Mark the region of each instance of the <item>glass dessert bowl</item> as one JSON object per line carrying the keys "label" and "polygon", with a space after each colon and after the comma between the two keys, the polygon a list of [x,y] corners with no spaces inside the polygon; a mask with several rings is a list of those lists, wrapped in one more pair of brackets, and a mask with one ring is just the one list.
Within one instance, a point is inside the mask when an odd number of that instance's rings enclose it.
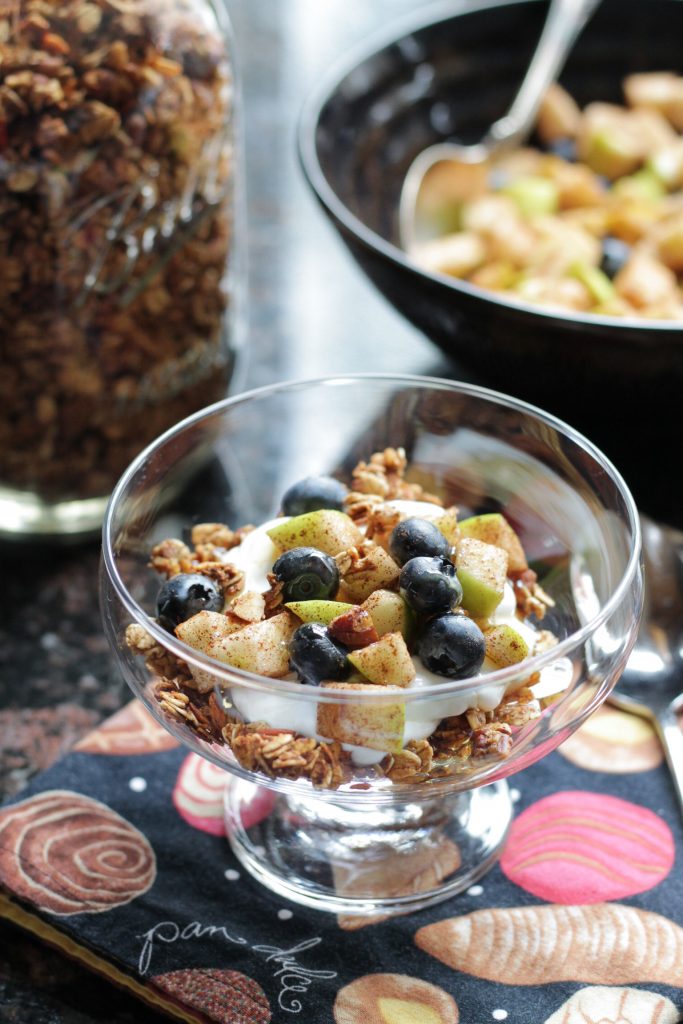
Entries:
{"label": "glass dessert bowl", "polygon": [[128,683],[153,715],[188,747],[228,771],[226,822],[231,845],[242,864],[268,887],[296,901],[340,913],[387,915],[426,906],[468,887],[499,855],[512,816],[506,778],[556,748],[606,698],[623,668],[635,638],[642,600],[637,510],[622,478],[600,452],[567,425],[519,401],[476,387],[434,379],[377,374],[277,384],[212,406],[163,435],[128,468],[111,498],[103,533],[102,607],[106,631]]}

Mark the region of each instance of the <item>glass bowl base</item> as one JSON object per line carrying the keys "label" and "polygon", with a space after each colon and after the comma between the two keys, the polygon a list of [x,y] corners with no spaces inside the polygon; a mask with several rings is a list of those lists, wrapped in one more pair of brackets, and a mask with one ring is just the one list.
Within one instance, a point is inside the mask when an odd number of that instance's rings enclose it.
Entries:
{"label": "glass bowl base", "polygon": [[250,874],[275,893],[299,904],[340,914],[384,917],[415,911],[444,900],[468,888],[492,867],[502,850],[512,816],[512,806],[506,782],[500,781],[474,790],[423,801],[410,800],[382,805],[338,802],[315,797],[305,799],[277,794],[244,780],[231,778],[225,790],[225,819],[228,838],[236,857]]}

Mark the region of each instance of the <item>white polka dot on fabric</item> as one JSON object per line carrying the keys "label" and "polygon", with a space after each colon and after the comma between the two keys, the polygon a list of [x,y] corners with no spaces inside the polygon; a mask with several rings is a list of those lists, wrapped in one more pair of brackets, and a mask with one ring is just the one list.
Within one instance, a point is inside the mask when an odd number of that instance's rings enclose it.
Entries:
{"label": "white polka dot on fabric", "polygon": [[287,909],[282,909],[278,911],[278,918],[283,921],[290,920],[293,916],[293,912]]}
{"label": "white polka dot on fabric", "polygon": [[258,857],[263,857],[265,854],[265,847],[258,845],[253,847],[254,854]]}
{"label": "white polka dot on fabric", "polygon": [[129,780],[129,787],[132,791],[137,793],[141,793],[145,791],[147,787],[147,782],[144,778],[140,777],[134,777]]}
{"label": "white polka dot on fabric", "polygon": [[473,885],[467,890],[467,894],[473,896],[479,896],[484,892],[483,886],[479,885]]}
{"label": "white polka dot on fabric", "polygon": [[229,881],[237,881],[240,877],[240,873],[233,869],[227,869],[224,874],[226,879]]}
{"label": "white polka dot on fabric", "polygon": [[[515,788],[510,788],[510,797],[512,802],[516,803],[521,799],[521,794],[519,790]],[[503,1019],[505,1018],[500,1018]]]}
{"label": "white polka dot on fabric", "polygon": [[495,1009],[492,1013],[493,1019],[497,1021],[502,1021],[508,1019],[508,1011],[501,1009]]}

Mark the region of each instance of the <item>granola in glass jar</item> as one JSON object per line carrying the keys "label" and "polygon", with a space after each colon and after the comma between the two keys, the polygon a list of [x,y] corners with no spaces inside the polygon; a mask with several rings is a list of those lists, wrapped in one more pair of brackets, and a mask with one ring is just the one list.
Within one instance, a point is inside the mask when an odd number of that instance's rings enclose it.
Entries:
{"label": "granola in glass jar", "polygon": [[225,394],[234,356],[229,327],[234,215],[234,92],[230,57],[223,28],[210,0],[12,0],[0,4],[0,353],[0,486],[48,504],[106,496],[125,466],[145,444],[176,421]]}

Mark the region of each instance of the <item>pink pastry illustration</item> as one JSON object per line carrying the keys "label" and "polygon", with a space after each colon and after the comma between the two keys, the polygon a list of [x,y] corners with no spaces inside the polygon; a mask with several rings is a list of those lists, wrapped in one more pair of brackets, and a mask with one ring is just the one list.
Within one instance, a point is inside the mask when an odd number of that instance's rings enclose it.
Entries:
{"label": "pink pastry illustration", "polygon": [[667,877],[674,863],[675,850],[673,837],[667,824],[655,813],[644,807],[612,796],[581,791],[572,791],[553,794],[534,803],[515,820],[500,865],[507,877],[523,889],[548,902],[571,904],[584,904],[624,898],[651,889]]}
{"label": "pink pastry illustration", "polygon": [[144,835],[117,813],[94,799],[67,790],[53,790],[32,797],[0,811],[0,881],[15,894],[47,912],[62,916],[106,911],[130,902],[148,890],[156,879],[155,853]]}
{"label": "pink pastry illustration", "polygon": [[196,754],[191,753],[184,760],[179,771],[172,797],[174,806],[183,819],[194,828],[219,836],[225,835],[223,816],[223,799],[227,776],[225,771]]}
{"label": "pink pastry illustration", "polygon": [[334,1006],[334,1024],[459,1024],[459,1012],[455,1000],[442,989],[428,982],[401,974],[380,973],[363,976],[338,991]]}
{"label": "pink pastry illustration", "polygon": [[[174,806],[183,819],[192,827],[218,836],[225,836],[224,815],[224,788],[231,783],[231,776],[223,770],[196,754],[192,753],[185,758],[180,768],[172,796]],[[243,802],[240,809],[242,826],[247,829],[264,819],[271,811],[275,798],[274,794],[263,787],[255,790],[248,804]]]}
{"label": "pink pastry illustration", "polygon": [[559,747],[559,751],[567,760],[587,770],[614,774],[635,773],[651,770],[659,766],[664,758],[661,745],[652,727],[645,719],[612,707],[603,706],[592,715],[579,730]]}
{"label": "pink pastry illustration", "polygon": [[132,701],[77,744],[74,749],[84,752],[101,755],[133,755],[159,752],[179,746],[179,741],[160,725],[155,720],[138,701]]}
{"label": "pink pastry illustration", "polygon": [[155,976],[151,980],[160,989],[185,1006],[202,1013],[208,1020],[223,1024],[269,1024],[272,1018],[269,1002],[261,988],[254,980],[239,972],[231,970],[206,968],[194,968],[175,971]]}
{"label": "pink pastry illustration", "polygon": [[677,1024],[680,1018],[675,1006],[670,1000],[653,992],[621,987],[591,986],[577,992],[546,1020],[544,1024],[590,1024],[594,1022],[601,1024]]}
{"label": "pink pastry illustration", "polygon": [[683,987],[683,929],[663,916],[633,907],[610,903],[587,906],[538,906],[486,909],[426,926],[415,934],[417,946],[454,969],[491,981],[519,985],[541,985],[558,981],[570,981],[601,985],[607,977],[613,985],[629,985],[650,982]]}

